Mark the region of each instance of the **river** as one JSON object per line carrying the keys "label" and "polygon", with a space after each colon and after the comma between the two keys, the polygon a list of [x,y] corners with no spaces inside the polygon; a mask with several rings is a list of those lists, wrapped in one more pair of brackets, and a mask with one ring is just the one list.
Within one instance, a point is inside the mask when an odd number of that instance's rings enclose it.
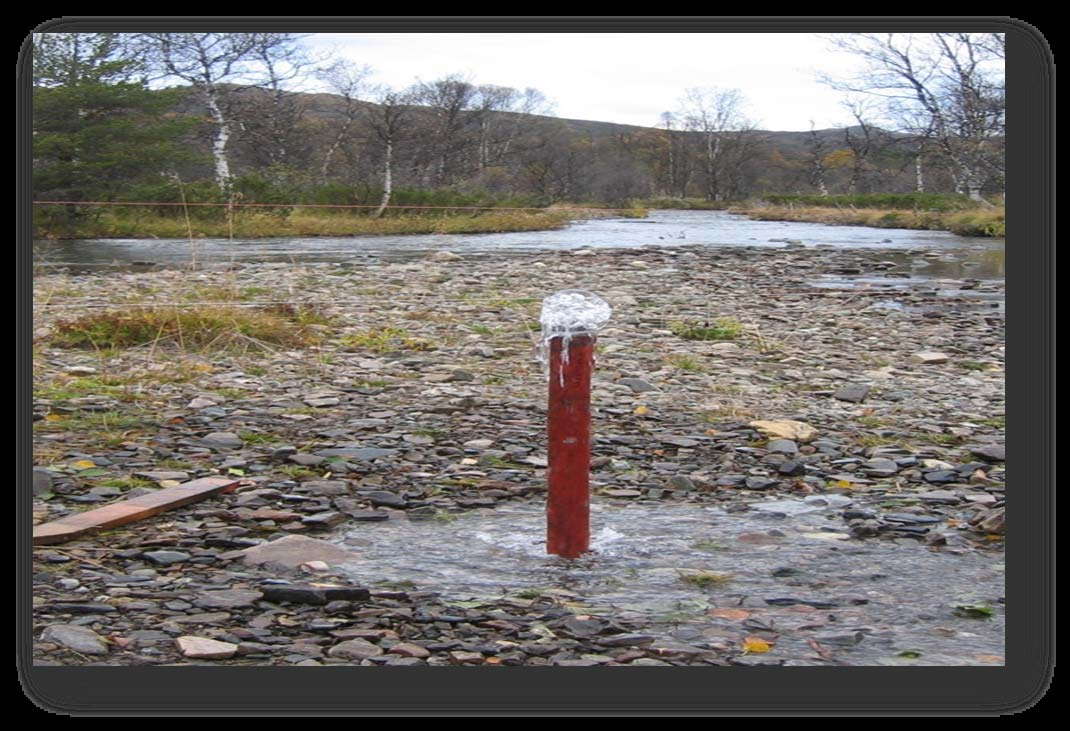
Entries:
{"label": "river", "polygon": [[[372,260],[397,260],[424,256],[437,251],[449,251],[469,257],[587,248],[630,248],[676,246],[739,247],[785,247],[789,241],[808,246],[826,246],[842,249],[887,249],[890,258],[913,276],[994,279],[1004,278],[1004,239],[962,237],[946,232],[752,220],[740,215],[717,211],[654,211],[645,219],[614,218],[579,221],[559,230],[508,233],[432,235],[233,239],[98,239],[34,242],[35,262],[44,267],[88,268],[139,265],[173,265],[239,262],[339,262],[356,264]],[[941,257],[917,258],[918,250],[940,253]]]}

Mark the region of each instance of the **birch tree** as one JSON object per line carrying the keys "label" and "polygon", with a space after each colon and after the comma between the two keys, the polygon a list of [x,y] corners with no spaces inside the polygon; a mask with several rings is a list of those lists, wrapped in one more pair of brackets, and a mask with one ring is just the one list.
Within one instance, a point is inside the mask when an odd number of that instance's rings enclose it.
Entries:
{"label": "birch tree", "polygon": [[375,92],[375,106],[370,109],[368,123],[373,136],[382,147],[383,155],[383,191],[379,205],[372,215],[375,219],[380,217],[388,206],[392,195],[396,148],[406,133],[411,117],[411,106],[412,100],[410,94],[385,87],[381,87]]}
{"label": "birch tree", "polygon": [[[207,109],[214,127],[211,150],[214,163],[216,183],[223,192],[229,191],[232,176],[227,146],[236,130],[228,93],[236,87],[249,87],[263,82],[263,58],[278,58],[283,49],[294,43],[295,38],[288,34],[234,33],[149,33],[141,36],[148,58],[158,69],[159,79],[179,81],[191,85]],[[280,65],[279,74],[285,73]]]}
{"label": "birch tree", "polygon": [[687,129],[700,133],[702,138],[701,160],[705,177],[705,199],[711,201],[723,199],[722,166],[726,140],[729,132],[739,130],[748,125],[743,114],[744,97],[738,89],[692,88],[687,91],[682,101],[680,115],[684,119]]}
{"label": "birch tree", "polygon": [[954,33],[916,34],[887,33],[838,36],[833,39],[835,48],[858,56],[864,62],[864,70],[852,79],[825,80],[834,88],[869,95],[881,101],[885,119],[918,138],[919,148],[928,145],[938,150],[950,165],[958,190],[976,201],[983,202],[981,190],[988,181],[1003,179],[1005,123],[1004,37],[1000,34]]}

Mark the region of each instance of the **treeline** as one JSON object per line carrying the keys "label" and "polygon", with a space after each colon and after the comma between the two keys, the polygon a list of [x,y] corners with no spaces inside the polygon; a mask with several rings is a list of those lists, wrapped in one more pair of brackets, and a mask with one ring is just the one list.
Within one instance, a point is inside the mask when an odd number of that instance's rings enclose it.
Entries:
{"label": "treeline", "polygon": [[[804,195],[905,193],[919,188],[924,160],[924,191],[947,194],[962,188],[954,160],[932,138],[883,130],[859,114],[851,128],[794,133],[763,132],[744,117],[745,99],[737,90],[689,89],[677,110],[663,114],[659,126],[648,128],[555,118],[542,91],[487,85],[455,74],[397,90],[370,83],[371,69],[342,62],[327,64],[310,57],[297,38],[284,34],[42,34],[34,39],[34,195],[36,200],[303,203],[367,206],[368,216],[381,216],[393,206],[545,206],[562,202],[620,207],[639,199],[662,199],[667,206],[692,198],[713,204],[772,193]],[[988,195],[1003,192],[1000,174],[970,183]],[[330,92],[301,93],[313,81]],[[69,206],[58,211],[77,216],[81,210]]]}

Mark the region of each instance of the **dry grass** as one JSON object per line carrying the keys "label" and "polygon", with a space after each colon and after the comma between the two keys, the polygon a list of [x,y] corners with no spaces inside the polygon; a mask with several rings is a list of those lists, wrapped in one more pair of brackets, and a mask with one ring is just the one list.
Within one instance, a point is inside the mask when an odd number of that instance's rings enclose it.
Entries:
{"label": "dry grass", "polygon": [[263,308],[206,305],[208,306],[144,308],[125,311],[108,310],[58,322],[51,337],[51,345],[70,348],[115,349],[152,345],[170,345],[193,350],[216,349],[255,349],[275,346],[291,348],[312,345],[321,338],[317,325],[322,324],[322,317],[307,309],[288,305]]}
{"label": "dry grass", "polygon": [[810,207],[802,208],[770,207],[762,208],[732,209],[736,213],[740,213],[756,220],[814,222],[836,225],[858,225],[882,228],[900,228],[922,230],[946,230],[960,235],[1001,237],[1005,236],[1005,208],[976,209],[964,211],[944,212],[852,208]]}

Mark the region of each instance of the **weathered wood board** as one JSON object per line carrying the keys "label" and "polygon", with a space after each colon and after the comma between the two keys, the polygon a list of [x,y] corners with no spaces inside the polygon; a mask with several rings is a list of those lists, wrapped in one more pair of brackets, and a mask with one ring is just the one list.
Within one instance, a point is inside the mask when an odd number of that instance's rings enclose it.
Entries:
{"label": "weathered wood board", "polygon": [[33,530],[32,545],[44,545],[62,543],[98,531],[126,524],[221,493],[229,492],[237,486],[238,480],[213,477],[194,480],[178,486],[167,488],[99,508],[67,516],[58,520],[36,526]]}

